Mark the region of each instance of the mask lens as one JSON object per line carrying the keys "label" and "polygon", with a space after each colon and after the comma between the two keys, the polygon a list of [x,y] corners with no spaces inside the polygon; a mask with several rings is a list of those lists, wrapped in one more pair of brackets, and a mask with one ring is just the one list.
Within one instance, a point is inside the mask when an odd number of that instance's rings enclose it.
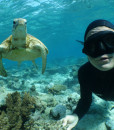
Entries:
{"label": "mask lens", "polygon": [[112,48],[114,48],[114,34],[111,34],[107,35],[102,38],[104,43],[109,47]]}
{"label": "mask lens", "polygon": [[97,41],[95,41],[91,43],[87,43],[85,47],[83,48],[82,52],[93,57],[95,57],[97,53]]}

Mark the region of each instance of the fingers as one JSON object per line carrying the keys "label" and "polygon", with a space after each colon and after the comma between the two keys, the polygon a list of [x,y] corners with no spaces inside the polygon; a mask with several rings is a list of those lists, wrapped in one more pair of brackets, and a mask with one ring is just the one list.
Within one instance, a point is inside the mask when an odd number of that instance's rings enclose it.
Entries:
{"label": "fingers", "polygon": [[78,117],[74,115],[72,115],[68,116],[70,115],[67,116],[63,119],[61,120],[63,124],[64,125],[62,126],[67,128],[67,130],[71,130],[75,127],[78,122]]}
{"label": "fingers", "polygon": [[69,128],[68,126],[67,130],[71,130],[75,127],[76,123],[77,122],[74,123],[69,125]]}
{"label": "fingers", "polygon": [[67,124],[67,118],[66,118],[64,119],[63,119],[62,123],[63,121],[63,126],[64,128]]}

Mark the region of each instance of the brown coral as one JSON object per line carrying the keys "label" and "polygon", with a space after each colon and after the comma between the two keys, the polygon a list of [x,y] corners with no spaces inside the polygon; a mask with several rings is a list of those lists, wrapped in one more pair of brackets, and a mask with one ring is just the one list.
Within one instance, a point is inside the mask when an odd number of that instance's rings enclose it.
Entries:
{"label": "brown coral", "polygon": [[7,116],[5,112],[3,111],[1,112],[0,113],[0,130],[4,130],[2,129],[6,130],[9,129],[9,121]]}
{"label": "brown coral", "polygon": [[[9,94],[7,95],[6,102],[6,109],[4,113],[2,110],[0,117],[1,118],[0,121],[2,121],[2,124],[0,127],[4,129],[4,127],[8,126],[7,127],[7,129],[5,130],[13,129],[11,130],[15,129],[14,130],[24,129],[24,123],[29,120],[29,116],[31,112],[35,107],[35,99],[28,94],[30,93],[23,93],[25,94],[21,97],[20,93],[18,92],[14,92],[16,93]],[[6,120],[5,122],[6,126],[4,126],[4,120]]]}

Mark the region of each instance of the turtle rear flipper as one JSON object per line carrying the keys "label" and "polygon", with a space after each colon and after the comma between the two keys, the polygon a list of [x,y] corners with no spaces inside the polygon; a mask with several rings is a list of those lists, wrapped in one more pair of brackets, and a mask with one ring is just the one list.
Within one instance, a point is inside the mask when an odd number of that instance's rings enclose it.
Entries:
{"label": "turtle rear flipper", "polygon": [[1,55],[0,58],[0,75],[6,77],[7,77],[7,73],[6,70],[5,70],[3,65]]}

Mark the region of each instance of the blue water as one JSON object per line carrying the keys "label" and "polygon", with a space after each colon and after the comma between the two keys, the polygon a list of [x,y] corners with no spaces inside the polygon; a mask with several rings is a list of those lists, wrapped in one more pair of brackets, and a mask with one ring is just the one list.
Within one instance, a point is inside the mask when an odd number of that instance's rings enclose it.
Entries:
{"label": "blue water", "polygon": [[83,41],[84,33],[86,28],[89,23],[96,19],[105,19],[110,21],[114,24],[114,1],[112,0],[0,0],[0,42],[1,42],[7,38],[12,32],[12,22],[14,18],[18,18],[19,17],[27,19],[28,23],[27,24],[27,29],[28,33],[36,37],[42,41],[47,47],[49,49],[49,53],[47,57],[48,61],[48,62],[54,59],[58,58],[73,57],[71,56],[78,58],[86,56],[81,52],[83,46],[78,43],[75,41],[76,39],[81,40]]}

